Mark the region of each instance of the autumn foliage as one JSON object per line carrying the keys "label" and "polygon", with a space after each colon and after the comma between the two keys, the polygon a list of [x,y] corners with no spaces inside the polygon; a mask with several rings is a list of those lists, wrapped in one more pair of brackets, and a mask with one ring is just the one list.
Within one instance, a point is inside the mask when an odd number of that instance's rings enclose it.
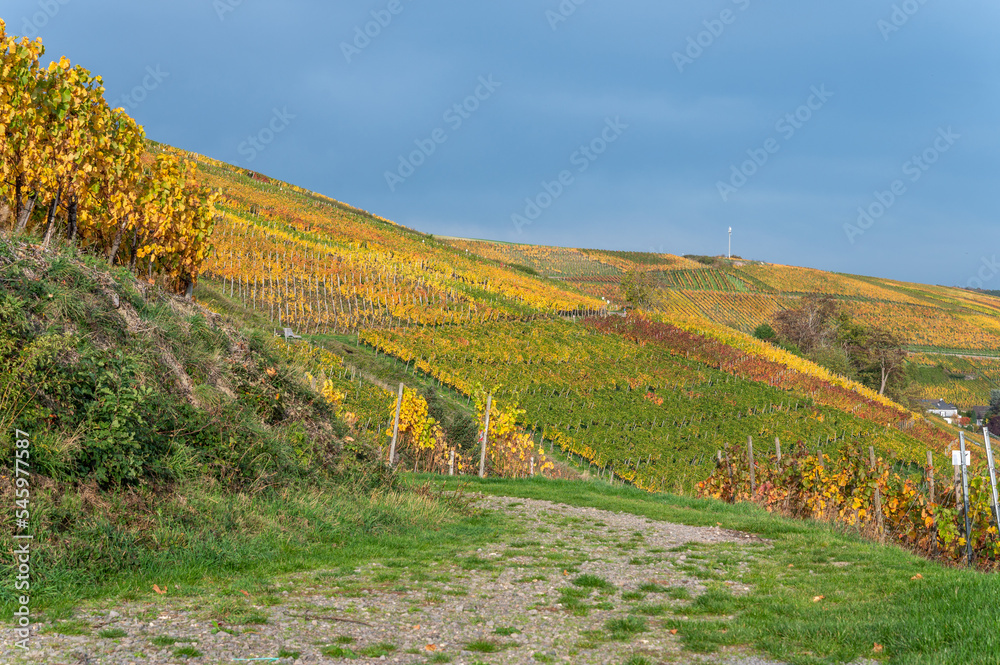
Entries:
{"label": "autumn foliage", "polygon": [[[848,451],[832,456],[809,450],[799,442],[778,461],[775,455],[755,455],[755,488],[751,490],[747,447],[737,444],[725,450],[712,475],[697,486],[699,495],[731,502],[753,501],[770,511],[788,516],[832,521],[857,529],[871,537],[882,538],[930,556],[958,562],[965,556],[964,516],[956,505],[961,503],[961,493],[957,494],[949,478],[937,477],[935,501],[930,500],[926,472],[922,469],[911,475],[897,473],[898,463],[880,458],[872,465],[867,454],[860,451]],[[978,475],[970,480],[970,516],[973,549],[981,564],[993,567],[1000,562],[1000,539],[993,519],[988,478]],[[876,509],[876,488],[881,506],[881,525]]]}
{"label": "autumn foliage", "polygon": [[124,262],[166,275],[178,291],[190,288],[210,250],[209,242],[215,222],[215,204],[220,196],[197,183],[192,168],[174,155],[147,156],[144,130],[121,109],[112,109],[106,102],[101,78],[63,57],[43,67],[39,61],[44,52],[43,42],[8,36],[0,20],[0,204],[0,220],[19,233],[37,229],[47,247],[58,234],[114,262]]}

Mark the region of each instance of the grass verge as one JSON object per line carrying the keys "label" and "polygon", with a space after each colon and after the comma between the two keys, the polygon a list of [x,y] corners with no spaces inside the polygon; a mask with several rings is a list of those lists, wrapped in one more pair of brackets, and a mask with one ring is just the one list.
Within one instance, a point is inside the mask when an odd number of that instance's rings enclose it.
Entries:
{"label": "grass verge", "polygon": [[677,631],[688,651],[712,653],[728,647],[749,647],[791,664],[846,663],[862,658],[910,665],[996,663],[1000,642],[1000,577],[930,562],[899,548],[880,546],[826,524],[784,519],[749,504],[729,505],[716,501],[645,493],[633,488],[593,482],[535,480],[517,481],[433,478],[433,484],[451,489],[464,482],[470,490],[496,495],[545,500],[644,516],[655,520],[744,531],[766,538],[771,543],[743,548],[751,552],[747,567],[739,570],[723,546],[688,545],[703,571],[725,570],[723,577],[751,586],[750,594],[734,595],[717,578],[718,572],[703,572],[709,591],[663,622],[664,627]]}

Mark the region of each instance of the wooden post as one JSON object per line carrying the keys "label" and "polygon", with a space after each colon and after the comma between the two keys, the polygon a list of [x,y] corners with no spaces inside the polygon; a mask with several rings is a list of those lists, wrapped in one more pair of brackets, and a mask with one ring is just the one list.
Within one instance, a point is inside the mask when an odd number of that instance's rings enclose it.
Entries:
{"label": "wooden post", "polygon": [[781,448],[780,443],[780,438],[776,437],[775,439],[775,443],[777,463],[780,465],[782,458]]}
{"label": "wooden post", "polygon": [[[879,541],[884,543],[884,526],[880,488],[876,480],[874,491],[874,496],[876,519],[876,526],[879,536]],[[876,470],[876,460],[874,446],[869,446],[871,468],[873,472]]]}
{"label": "wooden post", "polygon": [[994,460],[989,431],[988,427],[984,427],[983,430],[985,447],[987,455],[991,484],[993,504],[993,516],[996,524],[1000,527],[1000,501],[998,501],[998,497],[996,475]]}
{"label": "wooden post", "polygon": [[973,554],[971,540],[971,528],[969,498],[969,486],[966,459],[966,449],[964,432],[960,431],[960,462],[965,520],[965,532],[967,559],[970,566],[973,564]]}
{"label": "wooden post", "polygon": [[455,464],[455,451],[454,449],[450,451],[449,472],[449,476],[454,476]]}
{"label": "wooden post", "polygon": [[481,456],[479,472],[479,478],[485,478],[485,470],[486,454],[488,438],[488,433],[492,400],[492,395],[489,395],[487,401],[484,426],[482,441]]}
{"label": "wooden post", "polygon": [[[931,505],[935,504],[935,487],[933,457],[932,453],[929,449],[927,452],[927,474],[929,493],[929,502]],[[937,519],[936,515],[937,509],[934,505],[932,517],[933,521],[931,526],[932,548],[931,552],[933,556],[937,556]]]}
{"label": "wooden post", "polygon": [[730,458],[727,451],[725,454],[725,463],[728,474],[731,495],[733,499],[734,504],[736,495],[733,472],[731,463]]}
{"label": "wooden post", "polygon": [[390,447],[389,460],[389,465],[392,466],[395,462],[395,455],[398,436],[400,416],[404,390],[404,384],[400,382],[393,428],[393,434]]}
{"label": "wooden post", "polygon": [[748,456],[750,480],[750,485],[751,495],[755,494],[756,490],[755,471],[755,467],[752,436],[748,436],[748,440],[747,444],[748,448]]}
{"label": "wooden post", "polygon": [[535,474],[535,459],[533,455],[530,459],[530,474],[533,478]]}

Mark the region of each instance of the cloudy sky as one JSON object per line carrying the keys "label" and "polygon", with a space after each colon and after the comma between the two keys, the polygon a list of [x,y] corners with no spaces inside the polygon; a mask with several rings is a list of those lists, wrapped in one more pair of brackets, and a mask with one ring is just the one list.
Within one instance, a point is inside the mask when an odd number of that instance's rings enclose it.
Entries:
{"label": "cloudy sky", "polygon": [[513,0],[493,3],[432,0],[5,0],[0,11],[10,33],[42,36],[50,56],[65,55],[104,77],[109,99],[131,110],[151,138],[299,184],[429,233],[532,243],[700,254],[725,254],[728,227],[733,227],[733,252],[748,258],[932,283],[967,285],[978,273],[986,288],[1000,288],[997,211],[1000,98],[1000,6],[988,0]]}

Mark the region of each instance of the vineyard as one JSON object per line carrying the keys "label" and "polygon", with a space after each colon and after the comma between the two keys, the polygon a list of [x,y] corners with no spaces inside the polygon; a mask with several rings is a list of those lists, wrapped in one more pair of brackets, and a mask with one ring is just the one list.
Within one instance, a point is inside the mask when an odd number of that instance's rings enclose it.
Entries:
{"label": "vineyard", "polygon": [[209,251],[219,193],[197,183],[193,164],[166,152],[153,156],[145,151],[145,132],[122,108],[112,109],[105,98],[102,79],[64,57],[41,64],[45,50],[41,41],[7,36],[4,22],[0,19],[0,225],[9,226],[16,234],[37,233],[46,248],[62,238],[113,263],[127,263],[131,269],[165,276],[174,290],[189,292]]}
{"label": "vineyard", "polygon": [[[613,475],[648,489],[689,489],[711,472],[713,451],[748,436],[776,437],[833,451],[867,444],[905,460],[927,449],[945,451],[954,435],[868,389],[745,334],[812,294],[835,298],[857,321],[890,329],[916,347],[1000,351],[1000,300],[983,294],[740,260],[635,252],[548,247],[433,237],[338,201],[222,162],[147,141],[141,128],[120,109],[108,109],[100,79],[62,59],[41,67],[42,44],[4,35],[4,85],[0,107],[1,220],[17,233],[37,234],[46,247],[57,237],[190,297],[199,280],[231,310],[236,302],[258,320],[300,335],[347,337],[397,359],[450,391],[478,419],[488,414],[498,426],[488,468],[512,476],[551,469],[544,445],[580,458],[596,473]],[[468,470],[474,462],[431,415],[427,398],[410,388],[405,389],[398,432],[387,431],[395,402],[393,389],[317,346],[303,343],[284,347],[291,361],[307,368],[308,380],[358,436],[385,458],[388,438],[399,435],[397,452],[416,471]],[[927,393],[964,403],[985,401],[980,395],[1000,378],[989,361],[918,358]],[[641,316],[615,317],[625,305],[620,281],[631,274],[649,290]],[[975,376],[963,383],[953,379],[959,370]],[[34,98],[49,100],[36,106],[21,102]]]}
{"label": "vineyard", "polygon": [[715,451],[749,435],[805,442],[832,451],[852,447],[865,440],[899,457],[915,459],[929,446],[943,452],[953,437],[914,418],[912,414],[886,400],[820,379],[804,365],[800,371],[673,326],[610,317],[592,320],[584,326],[555,322],[517,323],[362,332],[362,340],[380,351],[413,363],[419,370],[463,394],[492,393],[500,402],[522,408],[521,424],[534,433],[540,445],[545,441],[592,464],[596,473],[613,474],[648,489],[688,490],[711,470]]}
{"label": "vineyard", "polygon": [[965,482],[939,473],[944,467],[929,454],[926,466],[907,461],[877,457],[873,449],[846,452],[837,458],[799,446],[754,451],[752,440],[746,445],[734,445],[719,453],[714,474],[698,485],[698,494],[730,502],[753,501],[770,511],[793,517],[824,520],[837,523],[884,542],[894,542],[910,550],[954,564],[966,561],[987,570],[995,570],[1000,562],[1000,539],[995,522],[993,497],[996,491],[983,467],[984,451],[975,451],[975,466],[961,471],[973,476]]}
{"label": "vineyard", "polygon": [[223,214],[213,239],[215,251],[204,265],[204,277],[221,284],[230,294],[255,311],[265,312],[277,325],[312,332],[349,332],[364,327],[390,327],[404,325],[438,325],[518,319],[577,310],[599,311],[605,304],[598,299],[569,291],[530,274],[504,269],[476,256],[468,256],[428,235],[420,234],[332,200],[313,195],[193,156],[199,160],[205,184],[225,190],[227,198],[219,205]]}
{"label": "vineyard", "polygon": [[[197,161],[203,186],[224,190],[212,253],[202,275],[218,289],[275,324],[309,335],[354,334],[376,354],[388,354],[482,410],[486,394],[530,436],[512,456],[540,464],[544,449],[557,447],[590,465],[594,473],[613,475],[648,489],[688,489],[711,472],[713,451],[749,436],[777,437],[834,451],[870,443],[886,454],[911,460],[927,449],[944,452],[955,436],[866,389],[744,334],[812,293],[834,296],[862,321],[886,324],[924,345],[989,345],[992,339],[987,320],[990,298],[939,289],[740,261],[719,265],[672,256],[557,248],[438,238],[409,230],[336,201],[192,154],[184,156]],[[457,465],[467,470],[472,461],[443,438],[416,395],[407,391],[401,446],[415,468],[442,471],[454,450]],[[621,304],[620,278],[629,271],[646,273],[654,289],[654,309],[643,319],[603,316],[605,301]],[[385,451],[393,395],[383,386],[378,407],[365,410],[337,404],[368,427]],[[322,369],[322,381],[332,380],[329,395],[350,395],[349,370]],[[585,324],[559,322],[557,314],[598,315]],[[492,469],[508,463],[491,457]]]}
{"label": "vineyard", "polygon": [[1000,358],[968,357],[940,354],[915,353],[910,355],[910,361],[914,365],[921,391],[920,398],[925,399],[943,399],[958,406],[964,411],[976,406],[988,405],[991,390],[1000,389]]}
{"label": "vineyard", "polygon": [[662,254],[649,254],[528,245],[450,238],[448,243],[462,251],[466,251],[505,265],[527,267],[545,276],[570,280],[581,278],[604,277],[618,278],[622,274],[630,270],[668,270],[697,268],[699,264],[677,256]]}
{"label": "vineyard", "polygon": [[653,274],[658,278],[661,285],[670,288],[685,290],[701,290],[731,292],[744,292],[748,290],[748,284],[730,273],[723,270],[707,269],[659,271]]}

